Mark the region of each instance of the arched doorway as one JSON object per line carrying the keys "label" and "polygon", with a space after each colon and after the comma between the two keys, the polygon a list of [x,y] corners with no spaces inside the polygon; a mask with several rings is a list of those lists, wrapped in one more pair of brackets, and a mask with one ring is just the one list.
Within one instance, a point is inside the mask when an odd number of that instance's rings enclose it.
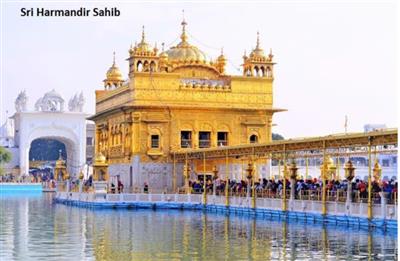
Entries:
{"label": "arched doorway", "polygon": [[29,119],[24,119],[27,123],[24,128],[20,129],[19,145],[20,153],[20,167],[21,175],[25,176],[29,175],[29,153],[31,148],[32,142],[38,139],[49,139],[56,140],[64,144],[66,153],[67,163],[67,171],[72,177],[77,176],[84,166],[86,159],[86,124],[84,115],[72,115],[75,117],[80,116],[73,121],[68,122],[68,115],[64,114],[62,119],[60,114],[51,114],[43,115],[44,117],[39,121],[35,121],[35,118]]}
{"label": "arched doorway", "polygon": [[23,92],[18,96],[15,102],[16,112],[13,117],[15,124],[15,133],[16,145],[19,149],[20,175],[25,176],[29,175],[29,154],[32,142],[38,139],[51,139],[59,141],[65,145],[66,157],[68,161],[66,166],[68,173],[71,177],[77,176],[84,166],[86,161],[86,118],[88,114],[82,112],[82,107],[84,103],[84,98],[82,94],[78,97],[76,95],[68,101],[68,111],[65,110],[65,101],[55,90],[45,93],[43,97],[39,98],[35,104],[35,110],[31,111],[27,110],[27,95]]}
{"label": "arched doorway", "polygon": [[50,138],[39,138],[32,141],[30,146],[29,155],[29,173],[32,178],[36,181],[48,181],[55,178],[55,174],[54,170],[56,162],[60,157],[68,162],[67,155],[66,145],[62,142],[56,139]]}

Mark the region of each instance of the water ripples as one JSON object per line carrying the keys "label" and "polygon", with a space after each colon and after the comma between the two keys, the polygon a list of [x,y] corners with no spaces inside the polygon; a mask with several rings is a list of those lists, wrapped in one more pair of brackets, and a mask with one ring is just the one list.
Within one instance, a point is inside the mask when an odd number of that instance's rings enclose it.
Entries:
{"label": "water ripples", "polygon": [[324,227],[320,225],[256,219],[240,216],[206,213],[200,211],[154,210],[94,210],[67,206],[52,203],[52,195],[44,193],[42,197],[0,197],[0,260],[176,260],[360,260],[364,259],[379,260],[397,260],[397,233],[372,232],[342,227]]}

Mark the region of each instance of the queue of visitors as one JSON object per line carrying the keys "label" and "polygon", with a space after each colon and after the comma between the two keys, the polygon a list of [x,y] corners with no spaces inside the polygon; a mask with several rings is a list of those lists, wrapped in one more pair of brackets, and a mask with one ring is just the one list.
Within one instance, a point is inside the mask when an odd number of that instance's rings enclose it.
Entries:
{"label": "queue of visitors", "polygon": [[[283,180],[265,179],[260,179],[249,187],[256,190],[258,197],[261,193],[261,196],[282,198],[283,186]],[[296,181],[294,185],[295,191],[295,198],[299,199],[303,196],[308,196],[314,199],[317,195],[321,195],[322,187],[322,180],[314,178],[305,180],[301,179]],[[372,181],[372,191],[374,200],[378,202],[380,197],[379,192],[385,192],[388,199],[390,200],[397,196],[397,181],[393,179],[389,181],[383,181],[380,186],[377,181]],[[352,199],[354,202],[356,198],[362,201],[366,201],[368,194],[368,182],[356,178],[351,184],[352,190]],[[326,180],[326,190],[328,194],[336,197],[337,193],[341,193],[342,196],[346,197],[347,188],[349,184],[347,180]],[[247,180],[242,180],[238,181],[234,180],[229,180],[229,193],[233,195],[245,195],[247,191]],[[214,182],[215,184],[216,195],[225,193],[226,182],[225,180],[217,179],[213,182],[211,179],[207,179],[206,184],[207,193],[213,193]],[[203,193],[204,184],[204,180],[190,180],[189,185],[192,194]],[[290,180],[286,180],[286,193],[289,194],[292,186]]]}

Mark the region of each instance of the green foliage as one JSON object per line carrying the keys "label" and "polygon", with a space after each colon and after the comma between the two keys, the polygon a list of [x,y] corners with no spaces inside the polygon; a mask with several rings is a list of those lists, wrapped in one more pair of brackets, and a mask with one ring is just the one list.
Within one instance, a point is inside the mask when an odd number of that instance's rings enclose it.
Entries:
{"label": "green foliage", "polygon": [[11,153],[6,149],[4,147],[0,146],[0,165],[7,163],[11,161],[12,157]]}
{"label": "green foliage", "polygon": [[11,161],[12,157],[11,153],[6,149],[4,147],[0,146],[0,175],[2,175],[4,174],[3,165]]}
{"label": "green foliage", "polygon": [[284,140],[284,137],[281,135],[277,133],[272,133],[272,140]]}

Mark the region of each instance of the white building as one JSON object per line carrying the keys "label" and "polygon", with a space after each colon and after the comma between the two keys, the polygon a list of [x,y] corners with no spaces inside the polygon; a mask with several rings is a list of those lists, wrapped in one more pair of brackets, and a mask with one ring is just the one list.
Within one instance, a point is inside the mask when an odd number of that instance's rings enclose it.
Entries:
{"label": "white building", "polygon": [[65,108],[65,101],[54,89],[36,101],[34,110],[28,110],[27,105],[28,98],[24,90],[19,94],[15,102],[16,113],[11,117],[14,121],[14,135],[15,145],[18,149],[20,175],[29,175],[29,152],[32,141],[41,138],[48,138],[57,140],[65,144],[67,153],[67,168],[70,174],[77,175],[83,167],[86,162],[86,118],[88,115],[82,112],[84,101],[82,93],[71,98],[68,103],[68,112]]}

